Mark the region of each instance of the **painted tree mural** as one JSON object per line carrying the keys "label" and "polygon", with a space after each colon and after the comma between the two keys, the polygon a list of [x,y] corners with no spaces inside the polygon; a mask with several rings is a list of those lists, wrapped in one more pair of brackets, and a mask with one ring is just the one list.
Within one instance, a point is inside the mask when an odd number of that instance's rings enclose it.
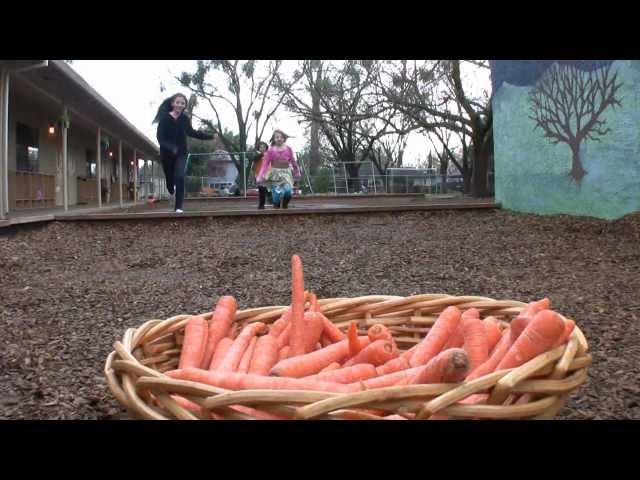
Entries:
{"label": "painted tree mural", "polygon": [[587,173],[582,164],[579,153],[581,144],[584,140],[600,141],[600,137],[605,135],[612,130],[606,126],[606,120],[601,118],[604,111],[610,106],[614,108],[621,105],[620,99],[616,96],[622,84],[617,79],[617,73],[612,73],[610,65],[591,71],[583,71],[571,65],[553,64],[543,75],[532,88],[528,98],[532,114],[530,117],[535,123],[534,131],[539,128],[543,131],[545,137],[550,139],[552,144],[565,143],[570,147],[572,154],[572,165],[569,174],[578,184]]}

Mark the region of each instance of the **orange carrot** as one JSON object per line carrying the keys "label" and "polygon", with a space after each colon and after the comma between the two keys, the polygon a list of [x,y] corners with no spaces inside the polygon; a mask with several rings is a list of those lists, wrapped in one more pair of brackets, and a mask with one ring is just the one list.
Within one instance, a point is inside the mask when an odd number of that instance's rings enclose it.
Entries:
{"label": "orange carrot", "polygon": [[449,306],[441,313],[425,338],[419,343],[410,360],[410,365],[413,367],[424,365],[432,358],[440,352],[457,327],[460,320],[461,314],[460,310],[454,306]]}
{"label": "orange carrot", "polygon": [[339,393],[349,393],[357,391],[362,387],[334,383],[310,380],[299,378],[288,378],[264,376],[231,372],[208,371],[195,368],[187,368],[164,372],[171,378],[196,382],[231,390],[259,389],[278,390],[297,390],[320,391]]}
{"label": "orange carrot", "polygon": [[291,349],[290,355],[294,357],[305,353],[305,346],[304,333],[305,329],[304,320],[304,308],[305,298],[303,268],[301,258],[297,255],[293,255],[291,259],[292,277],[292,301],[291,306],[292,310],[291,323],[292,324],[289,342]]}
{"label": "orange carrot", "polygon": [[461,317],[461,322],[463,329],[464,347],[469,359],[469,367],[471,371],[476,368],[487,360],[489,355],[488,344],[484,325],[480,319],[478,309],[472,308],[463,313]]}
{"label": "orange carrot", "polygon": [[390,374],[398,371],[405,370],[411,368],[407,357],[400,356],[388,361],[382,365],[377,367],[377,371],[379,376]]}
{"label": "orange carrot", "polygon": [[191,367],[199,367],[202,363],[207,345],[208,335],[208,322],[201,316],[193,316],[188,321],[185,327],[185,333],[179,361],[180,368]]}
{"label": "orange carrot", "polygon": [[548,298],[541,299],[543,300],[531,302],[525,306],[525,307],[515,319],[510,322],[512,341],[514,343],[535,315],[539,312],[550,308],[550,302]]}
{"label": "orange carrot", "polygon": [[333,342],[328,338],[324,332],[323,333],[321,337],[321,347],[323,348],[328,346],[332,344]]}
{"label": "orange carrot", "polygon": [[348,384],[354,386],[360,384],[366,389],[371,389],[387,387],[396,385],[411,378],[416,374],[420,372],[423,367],[419,366],[420,367],[415,367],[372,378],[356,383]]}
{"label": "orange carrot", "polygon": [[392,414],[382,417],[386,420],[408,420],[407,418],[397,414]]}
{"label": "orange carrot", "polygon": [[211,370],[215,370],[221,363],[232,344],[235,341],[227,336],[219,341],[215,351],[208,369]]}
{"label": "orange carrot", "polygon": [[354,357],[350,358],[344,365],[346,367],[363,363],[378,366],[382,365],[393,358],[398,356],[398,353],[394,349],[392,342],[385,340],[378,340],[371,343]]}
{"label": "orange carrot", "polygon": [[348,384],[363,380],[377,376],[376,368],[371,364],[362,363],[359,364],[334,370],[327,372],[323,372],[304,378],[322,381],[334,382],[344,384]]}
{"label": "orange carrot", "polygon": [[548,350],[556,343],[563,333],[565,329],[564,321],[558,314],[550,310],[542,310],[534,316],[522,333],[513,344],[507,353],[496,368],[498,370],[514,368],[519,366],[538,355]]}
{"label": "orange carrot", "polygon": [[317,300],[317,296],[315,294],[311,293],[309,296],[310,306],[310,311],[320,313],[321,311]]}
{"label": "orange carrot", "polygon": [[237,310],[237,303],[234,297],[230,296],[221,296],[214,309],[213,315],[209,322],[208,329],[208,337],[206,349],[202,361],[203,368],[208,368],[210,364],[216,348],[221,339],[228,335]]}
{"label": "orange carrot", "polygon": [[341,363],[335,362],[333,363],[332,363],[320,371],[320,373],[328,372],[329,371],[336,370],[342,368],[340,364]]}
{"label": "orange carrot", "polygon": [[276,337],[269,334],[263,336],[258,339],[253,357],[249,369],[247,373],[261,375],[267,375],[270,369],[276,364],[279,359],[278,339]]}
{"label": "orange carrot", "polygon": [[473,370],[471,372],[466,378],[467,382],[485,375],[494,371],[499,363],[504,357],[512,345],[510,329],[505,329],[502,334],[501,338],[494,348],[489,357],[488,360]]}
{"label": "orange carrot", "polygon": [[346,335],[332,322],[323,315],[324,332],[327,337],[332,343],[336,343],[346,339]]}
{"label": "orange carrot", "polygon": [[279,349],[279,352],[278,361],[288,358],[290,350],[290,346],[288,345],[285,346]]}
{"label": "orange carrot", "polygon": [[[332,363],[343,361],[348,355],[348,340],[344,340],[317,351],[302,355],[290,357],[280,361],[271,369],[270,374],[275,376],[300,378],[315,374],[319,372],[324,368]],[[363,347],[367,346],[370,341],[367,337],[360,337],[359,339]]]}
{"label": "orange carrot", "polygon": [[308,311],[304,313],[304,319],[305,329],[304,333],[305,345],[305,354],[315,350],[316,345],[320,339],[322,335],[324,327],[321,314],[313,311]]}
{"label": "orange carrot", "polygon": [[453,348],[460,348],[464,345],[464,340],[462,324],[460,322],[456,329],[443,348],[443,351]]}
{"label": "orange carrot", "polygon": [[170,397],[178,403],[182,407],[194,413],[201,413],[201,407],[197,404],[179,395],[170,395]]}
{"label": "orange carrot", "polygon": [[282,317],[281,317],[273,323],[270,327],[268,335],[275,337],[277,339],[282,333],[286,327],[287,325],[287,320]]}
{"label": "orange carrot", "polygon": [[393,340],[393,336],[388,328],[383,324],[375,324],[369,328],[367,334],[371,341],[374,342],[377,340],[389,340],[389,341]]}
{"label": "orange carrot", "polygon": [[223,372],[237,372],[242,356],[248,347],[253,337],[266,330],[266,325],[261,322],[255,322],[249,324],[244,327],[229,349],[223,360],[216,371]]}
{"label": "orange carrot", "polygon": [[285,346],[289,345],[289,342],[292,325],[290,321],[280,335],[279,334],[278,340],[278,344],[281,349]]}
{"label": "orange carrot", "polygon": [[573,331],[575,327],[575,322],[572,320],[567,319],[564,323],[565,326],[564,331],[561,336],[558,340],[553,346],[552,348],[554,348],[563,344],[567,342]]}
{"label": "orange carrot", "polygon": [[450,383],[456,383],[462,381],[469,370],[470,361],[466,351],[459,348],[454,348],[443,351],[433,358],[416,374],[409,380],[408,384]]}
{"label": "orange carrot", "polygon": [[501,338],[502,333],[496,318],[494,317],[487,317],[482,321],[484,326],[487,342],[488,352],[490,353]]}
{"label": "orange carrot", "polygon": [[251,340],[247,348],[242,356],[237,372],[241,373],[248,373],[249,368],[254,354],[258,337],[254,336]]}
{"label": "orange carrot", "polygon": [[358,334],[357,327],[358,325],[356,321],[351,321],[348,329],[347,336],[349,348],[349,357],[355,357],[359,353],[360,349],[360,343],[358,339]]}

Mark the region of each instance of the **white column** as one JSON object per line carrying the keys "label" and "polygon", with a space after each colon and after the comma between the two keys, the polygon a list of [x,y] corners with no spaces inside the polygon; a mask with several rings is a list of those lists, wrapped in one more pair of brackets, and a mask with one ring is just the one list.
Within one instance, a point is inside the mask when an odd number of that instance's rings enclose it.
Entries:
{"label": "white column", "polygon": [[1,146],[0,158],[1,160],[0,165],[1,169],[0,178],[2,181],[2,188],[0,189],[2,193],[2,199],[0,202],[1,218],[4,218],[9,211],[10,206],[9,203],[8,183],[9,179],[8,168],[8,127],[9,119],[8,115],[9,111],[9,98],[10,78],[8,70],[4,70],[0,76],[0,82],[2,86],[2,96],[0,99],[1,110],[0,117],[2,117],[2,124],[0,133],[2,138],[0,142]]}
{"label": "white column", "polygon": [[119,167],[118,179],[119,187],[119,199],[120,207],[123,207],[123,193],[122,188],[123,182],[122,184],[123,179],[122,174],[123,174],[122,161],[122,142],[120,139],[119,144],[119,151],[118,155]]}
{"label": "white column", "polygon": [[[64,210],[68,212],[68,130],[65,122],[62,127],[62,143],[63,177],[63,196]],[[63,115],[66,120],[68,113],[67,108],[65,105],[63,108]]]}
{"label": "white column", "polygon": [[101,183],[102,176],[101,173],[102,168],[101,155],[101,129],[102,128],[98,127],[97,132],[96,155],[96,170],[97,192],[97,197],[98,207],[101,208],[102,206]]}
{"label": "white column", "polygon": [[134,204],[136,204],[138,199],[138,167],[137,152],[135,148],[133,151],[133,158],[134,166],[133,164],[134,180]]}
{"label": "white column", "polygon": [[5,177],[4,160],[5,156],[4,151],[5,138],[4,135],[4,125],[8,120],[6,117],[4,105],[4,93],[6,86],[4,69],[0,68],[0,146],[0,220],[5,218],[4,192],[5,186]]}

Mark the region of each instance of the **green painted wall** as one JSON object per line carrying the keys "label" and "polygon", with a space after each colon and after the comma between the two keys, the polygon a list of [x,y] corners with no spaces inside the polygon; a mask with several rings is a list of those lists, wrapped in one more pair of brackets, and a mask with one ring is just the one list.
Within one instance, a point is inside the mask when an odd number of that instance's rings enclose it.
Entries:
{"label": "green painted wall", "polygon": [[527,86],[514,86],[504,82],[495,93],[493,100],[494,117],[495,193],[496,201],[501,203],[503,208],[524,212],[543,214],[567,214],[592,216],[607,219],[615,219],[640,209],[640,61],[614,61],[611,72],[617,71],[619,80],[622,84],[617,95],[623,105],[614,109],[608,107],[602,115],[611,131],[600,138],[600,142],[589,140],[582,141],[580,153],[584,169],[588,172],[579,184],[569,175],[572,157],[570,148],[565,142],[554,145],[544,136],[540,129],[534,131],[535,123],[530,117],[531,111],[528,95],[532,88]]}

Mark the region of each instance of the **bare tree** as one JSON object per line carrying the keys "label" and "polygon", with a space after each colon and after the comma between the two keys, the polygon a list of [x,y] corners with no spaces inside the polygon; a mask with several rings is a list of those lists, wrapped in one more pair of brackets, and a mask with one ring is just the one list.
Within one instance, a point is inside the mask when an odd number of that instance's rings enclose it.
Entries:
{"label": "bare tree", "polygon": [[552,144],[565,143],[569,145],[572,155],[572,165],[569,174],[578,184],[587,173],[582,164],[579,151],[582,141],[589,140],[600,142],[600,138],[612,130],[606,126],[606,119],[601,119],[603,112],[610,106],[614,108],[621,105],[620,99],[615,96],[623,83],[617,82],[617,72],[611,75],[611,64],[597,70],[584,72],[571,65],[560,65],[556,63],[549,68],[530,91],[529,100],[532,114],[529,118],[535,121],[534,130],[540,128]]}
{"label": "bare tree", "polygon": [[[253,144],[262,139],[267,125],[284,100],[284,94],[276,95],[274,102],[269,102],[275,89],[275,81],[281,65],[282,61],[269,61],[261,74],[258,68],[265,63],[254,60],[242,61],[209,60],[198,61],[196,71],[192,73],[184,72],[177,78],[183,86],[187,87],[197,98],[206,101],[211,108],[215,117],[215,120],[192,115],[217,132],[219,140],[230,155],[239,171],[242,172],[242,167],[238,153],[247,151],[250,137],[253,132]],[[234,114],[236,124],[233,129],[227,129],[223,124],[220,113],[223,108],[230,108]],[[227,88],[226,92],[209,80],[213,74],[220,74]],[[238,177],[243,180],[243,174]],[[232,130],[237,130],[237,134]]]}
{"label": "bare tree", "polygon": [[[471,169],[460,169],[462,173],[471,175],[466,184],[471,184],[471,194],[481,197],[490,195],[488,178],[489,164],[492,152],[492,111],[490,97],[486,91],[481,98],[472,96],[464,88],[461,76],[461,60],[438,60],[440,61],[410,62],[406,61],[387,63],[387,69],[383,72],[378,83],[380,90],[389,103],[389,108],[396,108],[414,120],[417,127],[427,132],[431,132],[439,128],[444,128],[470,140],[471,152],[465,158],[472,158],[473,164]],[[486,68],[486,62],[474,62],[474,66]]]}

